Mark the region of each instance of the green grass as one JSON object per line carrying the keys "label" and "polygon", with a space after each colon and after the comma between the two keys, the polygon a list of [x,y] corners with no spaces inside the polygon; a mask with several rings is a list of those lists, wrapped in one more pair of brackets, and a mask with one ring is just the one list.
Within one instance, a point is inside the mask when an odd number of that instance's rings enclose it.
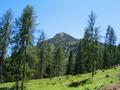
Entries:
{"label": "green grass", "polygon": [[[96,90],[94,89],[99,88],[104,85],[110,84],[111,80],[114,84],[117,80],[119,80],[118,74],[119,76],[120,72],[120,67],[116,67],[116,69],[112,68],[114,69],[110,69],[106,70],[103,72],[100,70],[99,69],[93,78],[92,79],[91,73],[84,74],[73,76],[66,76],[56,77],[50,80],[51,79],[41,79],[26,81],[25,85],[26,89],[27,90]],[[13,84],[15,83],[2,83],[4,84],[0,84],[0,89],[1,90],[2,90],[1,88],[9,88],[15,85]],[[73,82],[81,84],[77,87],[69,87],[69,85]],[[78,83],[81,81],[87,80],[85,79],[89,79],[89,81],[88,81],[84,84]],[[109,75],[109,77],[106,77],[106,75]],[[68,78],[66,80],[66,77],[70,77]],[[7,90],[8,89],[3,89],[3,90]]]}

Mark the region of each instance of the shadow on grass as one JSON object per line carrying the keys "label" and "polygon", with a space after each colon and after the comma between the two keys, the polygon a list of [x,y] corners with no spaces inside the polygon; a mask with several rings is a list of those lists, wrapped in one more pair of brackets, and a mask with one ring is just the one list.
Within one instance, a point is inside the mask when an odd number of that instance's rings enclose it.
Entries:
{"label": "shadow on grass", "polygon": [[88,83],[88,81],[89,83],[91,78],[87,78],[89,79],[83,79],[85,80],[73,82],[68,85],[68,87],[77,87],[81,85],[82,86]]}
{"label": "shadow on grass", "polygon": [[6,87],[0,87],[0,90],[16,90],[15,87],[10,88]]}

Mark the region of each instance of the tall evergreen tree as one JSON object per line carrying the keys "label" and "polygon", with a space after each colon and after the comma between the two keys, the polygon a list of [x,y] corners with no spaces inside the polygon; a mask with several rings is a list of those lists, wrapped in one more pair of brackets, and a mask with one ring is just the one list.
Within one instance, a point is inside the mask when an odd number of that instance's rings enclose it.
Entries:
{"label": "tall evergreen tree", "polygon": [[45,73],[45,69],[46,57],[46,44],[45,37],[45,33],[42,31],[40,36],[39,39],[37,46],[38,46],[38,52],[37,50],[38,53],[39,63],[38,67],[39,65],[39,72],[38,70],[39,74],[39,77],[42,78],[43,78],[43,77]]}
{"label": "tall evergreen tree", "polygon": [[91,72],[91,64],[90,55],[91,53],[89,49],[90,48],[90,44],[91,34],[90,30],[87,28],[85,30],[83,41],[83,54],[85,65],[85,69],[86,67],[85,71],[87,72]]}
{"label": "tall evergreen tree", "polygon": [[47,77],[52,78],[53,76],[53,51],[51,45],[48,44],[47,46],[48,46],[46,50],[46,72],[45,72],[47,76]]}
{"label": "tall evergreen tree", "polygon": [[12,25],[12,14],[11,10],[7,10],[3,17],[1,18],[0,25],[1,23],[0,28],[0,82],[3,82],[2,76],[3,78],[3,67],[5,58],[7,53],[7,49],[10,42],[10,36]]}
{"label": "tall evergreen tree", "polygon": [[18,18],[18,21],[17,26],[18,26],[20,31],[19,35],[20,39],[19,41],[20,45],[20,49],[19,49],[21,57],[21,65],[22,69],[22,73],[21,77],[22,75],[21,80],[22,78],[21,83],[21,90],[24,90],[24,82],[26,70],[26,63],[28,59],[27,57],[27,53],[29,49],[30,49],[32,45],[32,41],[33,33],[35,26],[35,19],[34,14],[33,7],[29,5],[27,5],[24,9],[22,14],[20,18]]}
{"label": "tall evergreen tree", "polygon": [[54,56],[54,69],[55,73],[54,71],[55,76],[60,76],[63,71],[64,62],[63,64],[64,60],[64,51],[62,46],[57,48],[55,53]]}
{"label": "tall evergreen tree", "polygon": [[116,55],[117,58],[116,63],[117,65],[120,64],[120,44],[119,42],[116,52],[117,50],[117,55],[116,53],[117,57]]}
{"label": "tall evergreen tree", "polygon": [[[89,71],[92,71],[92,78],[94,76],[94,72],[96,68],[96,64],[97,60],[96,62],[95,49],[95,43],[97,43],[98,37],[98,33],[97,32],[98,28],[96,26],[95,28],[95,23],[96,17],[94,13],[93,14],[93,10],[89,16],[88,25],[88,26],[85,32],[84,39],[86,43],[85,47],[86,45],[86,49],[85,53],[87,54],[85,54],[87,58],[86,61],[86,63],[87,65],[86,65]],[[89,64],[88,64],[87,63],[89,62]]]}
{"label": "tall evergreen tree", "polygon": [[78,50],[76,57],[74,69],[74,74],[80,74],[84,72],[85,72],[85,65],[84,58],[83,47],[83,43],[80,39],[79,43]]}
{"label": "tall evergreen tree", "polygon": [[67,66],[66,75],[73,74],[75,73],[73,72],[74,70],[74,56],[72,55],[74,55],[72,50],[71,49],[68,62]]}
{"label": "tall evergreen tree", "polygon": [[103,67],[106,68],[110,68],[108,67],[113,66],[113,63],[115,59],[114,60],[114,56],[115,54],[113,52],[115,44],[116,44],[116,39],[117,41],[115,33],[113,28],[109,25],[107,29],[107,32],[105,38],[105,43],[104,50],[103,63]]}
{"label": "tall evergreen tree", "polygon": [[16,18],[15,23],[15,29],[12,30],[12,36],[11,34],[12,41],[11,39],[12,45],[12,50],[10,64],[11,67],[13,72],[12,73],[13,77],[14,76],[16,84],[16,90],[19,90],[19,81],[21,78],[21,73],[22,73],[21,69],[22,71],[21,66],[22,62],[21,61],[21,54],[20,47],[21,49],[20,42],[20,31],[21,31],[19,27],[20,24],[18,23],[20,23]]}

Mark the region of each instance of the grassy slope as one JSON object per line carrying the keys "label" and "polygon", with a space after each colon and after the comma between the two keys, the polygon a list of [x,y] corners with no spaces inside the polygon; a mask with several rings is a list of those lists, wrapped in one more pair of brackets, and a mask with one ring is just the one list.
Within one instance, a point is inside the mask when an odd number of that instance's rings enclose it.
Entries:
{"label": "grassy slope", "polygon": [[[98,88],[102,85],[110,84],[111,81],[113,81],[113,83],[119,79],[117,76],[120,72],[120,67],[115,68],[117,69],[112,68],[114,69],[105,70],[105,72],[103,72],[100,70],[98,70],[96,75],[92,78],[91,75],[91,73],[83,74],[75,76],[67,76],[70,78],[66,79],[66,76],[58,77],[51,79],[53,80],[48,79],[34,80],[26,81],[26,90],[95,90],[93,89]],[[90,81],[89,81],[85,84],[84,85],[80,85],[77,87],[68,87],[68,85],[72,82],[77,82],[85,79],[89,79],[87,78],[91,78]],[[0,88],[12,87],[15,84],[13,83],[3,83],[5,84],[0,84]],[[108,75],[110,76],[106,78],[106,75]],[[6,89],[5,89],[3,90],[8,90]],[[2,90],[1,88],[0,90]]]}

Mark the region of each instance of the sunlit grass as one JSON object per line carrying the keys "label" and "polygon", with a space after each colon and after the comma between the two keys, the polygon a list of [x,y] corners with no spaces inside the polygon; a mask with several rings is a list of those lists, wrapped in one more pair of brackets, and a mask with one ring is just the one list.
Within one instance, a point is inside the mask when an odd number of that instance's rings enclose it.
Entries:
{"label": "sunlit grass", "polygon": [[[112,68],[114,69],[109,69],[104,71],[104,73],[102,70],[98,70],[94,77],[92,79],[92,77],[91,73],[84,74],[73,76],[66,76],[56,77],[52,79],[41,79],[26,81],[25,85],[26,89],[27,90],[94,90],[101,87],[102,86],[107,84],[114,83],[119,79],[118,74],[120,74],[120,67],[116,67],[116,69]],[[79,82],[83,80],[86,80],[84,79],[89,79],[91,80],[82,85],[81,84],[77,87],[69,87],[69,85],[73,82]],[[3,87],[9,87],[9,88],[13,86],[15,84],[13,83],[2,83],[4,84],[0,84],[0,88]],[[107,78],[106,75],[109,75]]]}

